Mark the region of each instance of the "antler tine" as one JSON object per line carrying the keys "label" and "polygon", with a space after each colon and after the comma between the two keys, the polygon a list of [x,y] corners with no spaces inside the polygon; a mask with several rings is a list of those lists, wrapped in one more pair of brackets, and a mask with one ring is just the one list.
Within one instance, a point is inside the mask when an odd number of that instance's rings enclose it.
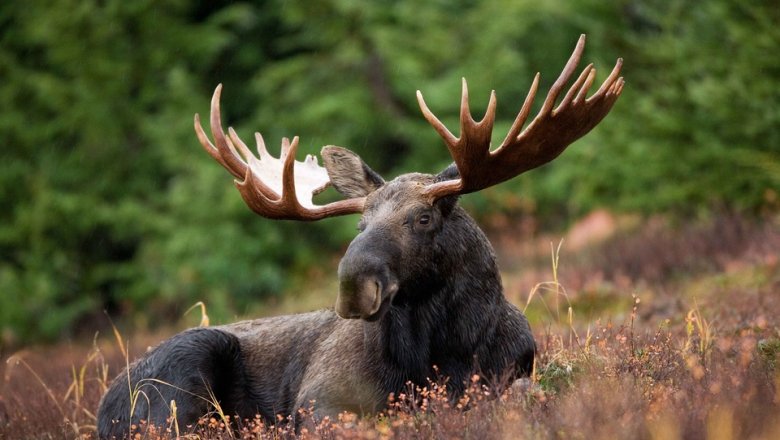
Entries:
{"label": "antler tine", "polygon": [[210,124],[213,137],[220,155],[228,167],[232,174],[241,179],[245,177],[248,165],[236,155],[230,147],[227,139],[222,129],[220,102],[222,87],[219,83],[212,97],[210,119]]}
{"label": "antler tine", "polygon": [[[623,58],[618,58],[614,67],[610,74],[596,93],[585,101],[590,101],[598,99],[602,97],[610,88],[615,82],[624,83],[623,79],[619,75],[622,68],[623,62]],[[619,91],[615,94],[619,95]],[[622,92],[622,86],[621,89]]]}
{"label": "antler tine", "polygon": [[416,94],[418,103],[425,118],[428,121],[444,140],[446,145],[449,147],[455,145],[458,140],[446,127],[430,110],[426,103],[420,90],[417,90]]}
{"label": "antler tine", "polygon": [[228,127],[228,138],[231,142],[233,146],[240,150],[242,156],[248,159],[249,157],[253,156],[252,152],[242,140],[238,136],[235,131],[232,127]]}
{"label": "antler tine", "polygon": [[591,68],[585,81],[580,90],[577,94],[576,98],[574,100],[575,104],[581,101],[587,96],[587,93],[590,88],[595,80],[596,70],[595,68]]}
{"label": "antler tine", "polygon": [[[282,139],[280,158],[275,158],[268,153],[263,139],[259,132],[255,134],[259,158],[255,156],[232,128],[228,128],[227,137],[222,129],[220,109],[221,84],[216,89],[212,98],[210,121],[211,129],[216,146],[211,142],[201,126],[199,115],[195,115],[194,126],[198,139],[208,154],[236,177],[235,185],[249,208],[262,216],[275,219],[316,220],[328,217],[361,212],[366,198],[355,198],[338,201],[322,206],[315,205],[311,199],[313,195],[325,189],[330,183],[326,170],[317,164],[316,158],[308,158],[303,162],[297,162],[295,158],[299,141],[297,136],[291,141],[287,138]],[[299,167],[297,181],[295,167]],[[299,199],[299,191],[304,197]]]}
{"label": "antler tine", "polygon": [[291,144],[288,138],[283,138],[282,145],[282,151],[281,156],[284,161],[282,177],[282,189],[281,200],[283,204],[288,204],[299,205],[296,193],[294,175],[294,170],[295,158],[299,141],[299,137],[295,135]]}
{"label": "antler tine", "polygon": [[[554,112],[560,111],[567,106],[573,99],[576,101],[580,98],[580,94],[587,91],[591,84],[595,76],[595,70],[592,63],[585,68],[566,94]],[[577,97],[575,100],[575,93]]]}
{"label": "antler tine", "polygon": [[194,128],[197,136],[202,146],[207,153],[238,179],[242,179],[244,177],[241,169],[235,169],[235,167],[226,161],[222,156],[221,150],[212,144],[202,127],[199,114],[195,114],[194,119]]}
{"label": "antler tine", "polygon": [[623,79],[624,78],[620,78],[617,83],[617,86],[614,92],[613,93],[617,95],[621,94],[625,83]]}
{"label": "antler tine", "polygon": [[478,122],[472,117],[469,107],[469,101],[467,81],[463,77],[462,82],[462,90],[460,120],[461,134],[455,145],[449,146],[450,151],[459,169],[467,168],[484,157],[489,153],[490,144],[495,117],[496,106],[497,104],[495,92],[492,90],[486,112],[482,119]]}
{"label": "antler tine", "polygon": [[281,142],[280,159],[283,160],[289,155],[291,147],[290,139],[286,137],[283,137]]}
{"label": "antler tine", "polygon": [[521,109],[511,127],[506,137],[497,151],[504,147],[506,145],[512,140],[516,139],[521,132],[524,124],[530,114],[533,102],[537,92],[540,79],[540,73],[537,72],[532,83]]}
{"label": "antler tine", "polygon": [[267,150],[266,145],[261,133],[255,131],[255,138],[257,147],[257,151],[259,156],[261,160],[271,156]]}
{"label": "antler tine", "polygon": [[471,114],[469,103],[469,98],[468,87],[466,79],[462,77],[462,89],[461,100],[460,115],[460,120],[461,138],[468,129],[470,125],[472,125],[476,123]]}
{"label": "antler tine", "polygon": [[211,142],[208,138],[203,129],[200,120],[199,114],[196,113],[194,116],[194,128],[197,136],[200,142],[204,149],[212,158],[218,162],[232,173],[233,172],[224,161],[221,157],[218,150]]}
{"label": "antler tine", "polygon": [[575,71],[583,52],[586,38],[585,34],[582,34],[579,39],[573,52],[558,78],[551,87],[539,113],[537,117],[548,114],[551,111],[556,99]]}

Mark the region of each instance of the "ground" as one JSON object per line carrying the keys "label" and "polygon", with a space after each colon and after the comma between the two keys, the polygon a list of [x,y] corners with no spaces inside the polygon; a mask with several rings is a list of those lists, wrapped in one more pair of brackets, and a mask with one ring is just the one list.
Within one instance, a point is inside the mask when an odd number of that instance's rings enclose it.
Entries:
{"label": "ground", "polygon": [[[499,256],[508,298],[527,311],[540,350],[533,377],[500,392],[475,385],[461,401],[452,404],[446,397],[446,385],[435,380],[427,387],[394,397],[384,414],[359,419],[350,414],[303,429],[298,435],[308,438],[628,438],[648,439],[701,438],[780,438],[780,252],[780,219],[774,217],[752,220],[726,213],[709,216],[707,220],[693,221],[618,216],[599,211],[577,223],[567,234],[537,236],[527,222],[507,222],[499,218],[485,219]],[[100,394],[125,363],[175,330],[153,335],[115,334],[109,324],[95,340],[24,349],[5,359],[0,387],[0,439],[33,438],[94,438],[94,416]],[[295,436],[283,420],[273,426],[258,420],[234,421],[235,431],[226,430],[227,416],[216,412],[198,426],[198,438],[274,438]],[[264,309],[267,314],[289,313],[328,305],[335,299],[335,280],[316,282],[323,286]],[[147,434],[148,438],[172,438],[187,431],[173,420],[167,431]]]}

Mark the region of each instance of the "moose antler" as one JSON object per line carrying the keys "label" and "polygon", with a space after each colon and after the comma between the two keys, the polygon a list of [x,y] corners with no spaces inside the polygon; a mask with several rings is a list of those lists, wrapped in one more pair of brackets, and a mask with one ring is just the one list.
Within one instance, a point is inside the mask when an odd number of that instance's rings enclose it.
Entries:
{"label": "moose antler", "polygon": [[355,198],[337,201],[323,206],[315,205],[312,201],[312,196],[327,188],[330,182],[326,169],[318,165],[316,156],[308,155],[304,162],[294,161],[299,141],[296,135],[290,143],[289,138],[283,138],[281,152],[278,159],[271,156],[266,149],[263,138],[259,133],[255,134],[259,157],[255,156],[232,128],[228,129],[229,137],[222,130],[220,110],[221,83],[214,92],[211,103],[210,126],[216,146],[210,142],[202,127],[198,113],[194,118],[194,127],[199,140],[206,151],[236,178],[235,183],[244,200],[251,209],[262,216],[273,219],[316,220],[328,217],[362,212],[365,198]]}
{"label": "moose antler", "polygon": [[521,130],[530,112],[539,84],[539,74],[537,73],[521,109],[502,144],[494,150],[490,151],[491,136],[495,118],[496,101],[495,90],[491,94],[485,117],[477,123],[469,111],[467,83],[463,79],[460,118],[461,137],[457,139],[428,108],[419,89],[416,94],[423,115],[444,140],[460,174],[460,178],[429,185],[426,189],[428,196],[433,200],[452,194],[464,194],[477,191],[510,179],[524,172],[542,165],[557,157],[570,144],[586,134],[605,117],[622,91],[624,84],[623,77],[618,77],[622,64],[622,59],[618,59],[611,73],[594,95],[586,99],[587,93],[595,78],[595,68],[589,63],[568,91],[556,109],[552,110],[556,100],[574,72],[584,50],[585,38],[583,34],[559,77],[552,86],[538,114],[525,129]]}

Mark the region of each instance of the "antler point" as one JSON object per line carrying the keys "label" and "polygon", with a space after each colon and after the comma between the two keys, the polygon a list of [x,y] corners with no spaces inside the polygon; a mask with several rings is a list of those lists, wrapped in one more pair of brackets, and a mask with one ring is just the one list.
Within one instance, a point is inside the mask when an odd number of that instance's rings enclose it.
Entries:
{"label": "antler point", "polygon": [[469,96],[467,82],[464,76],[462,79],[462,86],[461,109],[461,136],[463,136],[465,126],[464,125],[467,121],[474,122],[473,118],[471,115],[469,104]]}

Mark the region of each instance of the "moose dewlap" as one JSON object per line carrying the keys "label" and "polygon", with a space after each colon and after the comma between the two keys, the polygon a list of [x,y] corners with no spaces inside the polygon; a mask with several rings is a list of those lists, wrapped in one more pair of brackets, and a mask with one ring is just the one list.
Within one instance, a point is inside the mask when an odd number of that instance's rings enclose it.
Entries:
{"label": "moose dewlap", "polygon": [[[303,162],[295,161],[298,138],[284,139],[279,159],[268,154],[261,136],[256,134],[259,156],[255,156],[233,130],[223,131],[220,114],[221,85],[216,88],[211,104],[212,144],[195,115],[195,132],[206,151],[236,178],[236,186],[249,208],[269,219],[315,220],[338,215],[361,213],[359,232],[349,246],[338,267],[340,286],[334,310],[245,321],[217,327],[190,329],[161,343],[116,378],[99,404],[98,431],[100,438],[123,437],[141,420],[164,426],[175,400],[177,422],[182,429],[210,411],[216,402],[224,413],[250,419],[258,414],[270,421],[278,415],[295,417],[297,409],[313,403],[314,418],[351,411],[361,414],[382,410],[390,393],[400,393],[408,382],[425,386],[427,378],[446,377],[451,398],[458,398],[475,371],[486,381],[502,379],[503,383],[530,373],[536,347],[525,316],[505,299],[493,249],[473,219],[457,203],[458,196],[497,184],[555,159],[567,146],[590,131],[607,114],[622,91],[621,59],[595,94],[586,97],[596,75],[592,64],[585,68],[555,107],[555,103],[572,77],[584,49],[584,34],[534,119],[524,128],[540,81],[537,73],[520,111],[502,144],[491,151],[490,144],[497,103],[493,92],[484,118],[477,123],[470,114],[465,79],[461,98],[460,137],[455,137],[430,111],[418,90],[417,97],[424,116],[443,139],[455,163],[438,174],[408,173],[387,182],[351,151],[332,146],[322,148],[323,168],[312,155]],[[322,206],[314,204],[311,196],[331,185],[346,199]]]}

